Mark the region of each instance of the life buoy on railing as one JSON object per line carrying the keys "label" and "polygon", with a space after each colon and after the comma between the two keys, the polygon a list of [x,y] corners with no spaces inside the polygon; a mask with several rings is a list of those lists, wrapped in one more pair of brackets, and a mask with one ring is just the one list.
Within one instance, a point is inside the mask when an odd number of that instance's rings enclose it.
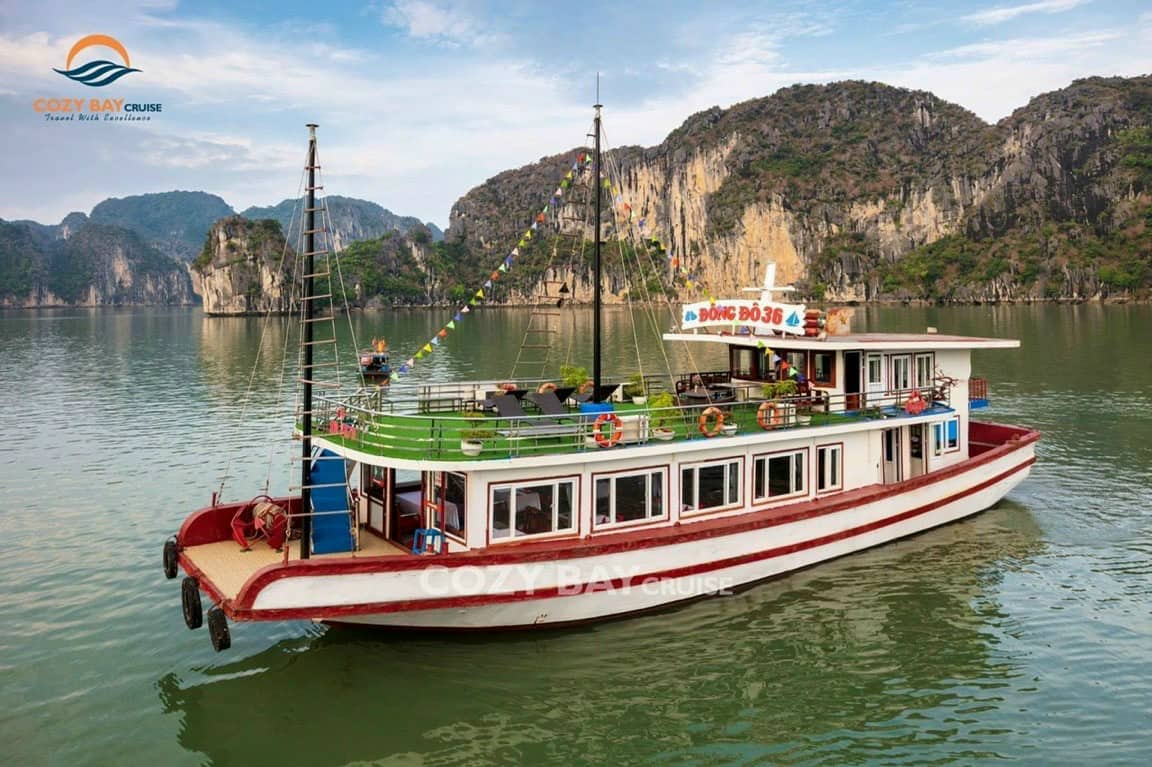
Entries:
{"label": "life buoy on railing", "polygon": [[[710,407],[705,409],[699,418],[698,426],[701,433],[707,437],[713,437],[719,434],[724,424],[724,414],[718,407]],[[709,429],[708,421],[714,415],[716,420],[713,427]]]}
{"label": "life buoy on railing", "polygon": [[588,392],[592,389],[594,385],[594,380],[588,379],[582,383],[579,387],[577,391],[578,394],[584,394]]}
{"label": "life buoy on railing", "polygon": [[557,384],[550,382],[545,382],[538,387],[537,393],[542,394],[549,392],[553,392],[557,390]]}
{"label": "life buoy on railing", "polygon": [[[620,418],[613,413],[603,413],[596,418],[593,427],[593,435],[595,440],[600,447],[611,447],[617,444],[623,436],[623,426]],[[606,423],[612,423],[611,432],[605,436],[602,426]]]}
{"label": "life buoy on railing", "polygon": [[769,430],[777,427],[783,425],[783,413],[778,403],[770,401],[762,402],[757,411],[757,422],[762,429]]}
{"label": "life buoy on railing", "polygon": [[918,415],[926,409],[927,404],[918,390],[913,390],[910,395],[904,406],[906,412],[912,415]]}

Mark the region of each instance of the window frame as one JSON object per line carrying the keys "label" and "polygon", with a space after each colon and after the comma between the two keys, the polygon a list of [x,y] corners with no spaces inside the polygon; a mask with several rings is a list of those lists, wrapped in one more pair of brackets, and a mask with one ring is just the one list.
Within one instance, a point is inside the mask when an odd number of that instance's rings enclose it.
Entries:
{"label": "window frame", "polygon": [[[667,522],[670,518],[669,487],[669,466],[664,464],[610,472],[595,473],[591,475],[592,489],[592,532],[629,528]],[[615,483],[617,479],[638,476],[645,476],[651,484],[651,475],[661,473],[661,490],[663,502],[663,512],[657,516],[651,515],[651,487],[649,483],[648,508],[648,515],[641,519],[620,521],[598,522],[598,483],[602,480],[610,480],[610,509],[612,518],[616,517],[616,494]]]}
{"label": "window frame", "polygon": [[[741,508],[743,504],[743,489],[745,465],[744,455],[679,464],[680,484],[678,490],[678,498],[681,517],[691,517],[709,515]],[[717,465],[728,467],[736,463],[737,469],[735,475],[737,479],[736,500],[727,502],[723,505],[699,509],[699,470]],[[694,497],[691,504],[687,504],[684,494],[683,472],[687,470],[693,471],[695,476],[693,483]],[[726,489],[725,496],[726,502],[730,495],[727,491],[728,480],[733,474],[729,467],[724,473]],[[685,509],[690,505],[691,510]]]}
{"label": "window frame", "polygon": [[[446,518],[442,520],[441,529],[447,537],[460,543],[466,543],[466,539],[468,527],[467,521],[468,493],[469,478],[467,473],[457,471],[437,470],[432,473],[444,477],[444,485],[446,490],[448,476],[452,475],[462,478],[463,484],[463,503],[458,510],[462,526],[459,530],[449,529]],[[432,501],[439,509],[439,501],[438,497],[442,492],[441,485],[432,481],[433,494]]]}
{"label": "window frame", "polygon": [[[835,387],[837,368],[837,360],[838,352],[832,351],[814,350],[809,356],[810,374],[807,376],[811,384],[831,387]],[[816,358],[821,355],[827,355],[830,359],[828,367],[829,378],[818,378],[816,375]]]}
{"label": "window frame", "polygon": [[[750,483],[751,501],[752,505],[768,505],[780,502],[807,497],[811,494],[810,488],[809,463],[809,448],[805,447],[791,448],[752,455],[752,478]],[[800,455],[803,463],[800,475],[804,484],[801,490],[782,495],[773,496],[769,494],[759,497],[755,495],[758,465],[763,460],[766,472],[769,461],[778,457]],[[768,476],[765,472],[763,487],[768,491]],[[795,471],[794,466],[791,475],[795,478]]]}
{"label": "window frame", "polygon": [[[933,351],[932,352],[916,353],[913,360],[912,377],[914,388],[919,390],[930,389],[934,386],[935,380],[934,372],[935,368],[934,355]],[[927,359],[927,364],[926,379],[922,381],[920,373],[920,362]]]}
{"label": "window frame", "polygon": [[[486,536],[488,545],[494,545],[570,537],[578,537],[580,528],[580,503],[581,479],[580,475],[561,475],[557,476],[498,482],[490,482],[487,489]],[[559,485],[568,483],[572,485],[571,506],[571,527],[560,530],[556,529],[559,512],[558,506],[554,500],[552,512],[553,528],[550,532],[517,534],[515,530],[515,518],[516,510],[514,504],[509,511],[509,536],[494,537],[495,492],[502,490],[511,490],[510,499],[514,499],[516,490],[552,484],[554,499],[559,497]]]}
{"label": "window frame", "polygon": [[[844,491],[844,442],[817,444],[815,450],[815,458],[813,469],[815,476],[815,491],[817,495],[824,495]],[[824,478],[821,474],[820,467],[820,452],[829,450],[835,451],[837,455],[835,463],[837,480],[836,484],[821,488]],[[826,461],[825,468],[829,465]]]}
{"label": "window frame", "polygon": [[[763,380],[761,370],[760,363],[762,356],[757,348],[732,345],[729,349],[729,376],[746,380]],[[739,356],[748,356],[750,360],[749,373],[738,372],[738,360]]]}
{"label": "window frame", "polygon": [[[913,375],[912,354],[893,354],[890,359],[889,393],[896,394],[910,391],[912,387]],[[903,363],[906,367],[906,385],[900,386],[897,377],[897,363]]]}
{"label": "window frame", "polygon": [[[937,457],[951,453],[961,451],[961,433],[959,416],[954,415],[932,424],[932,455]],[[955,445],[949,445],[947,425],[955,423]]]}

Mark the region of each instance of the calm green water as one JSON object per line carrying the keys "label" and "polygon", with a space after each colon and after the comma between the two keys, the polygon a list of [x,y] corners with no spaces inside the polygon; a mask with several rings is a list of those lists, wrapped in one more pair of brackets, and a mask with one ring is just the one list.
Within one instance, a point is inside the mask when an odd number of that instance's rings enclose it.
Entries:
{"label": "calm green water", "polygon": [[[1046,433],[1032,477],[999,506],[975,519],[787,577],[743,593],[654,616],[559,633],[457,638],[391,635],[299,624],[235,624],[232,651],[215,655],[204,632],[184,628],[176,582],[162,579],[160,542],[215,489],[231,453],[234,495],[246,495],[268,475],[269,441],[287,433],[276,419],[278,362],[261,362],[245,425],[236,425],[261,329],[260,320],[208,320],[186,310],[70,311],[0,314],[0,499],[0,763],[18,765],[345,765],[800,765],[917,764],[1143,765],[1152,755],[1152,307],[1042,307],[859,310],[857,327],[1016,336],[1024,349],[979,354],[975,368],[991,380],[994,419],[1033,425]],[[478,312],[424,368],[440,376],[499,377],[508,374],[526,320],[521,312]],[[445,321],[440,312],[410,312],[357,318],[360,338],[386,332],[395,349],[415,350]],[[634,368],[632,331],[620,312],[609,317],[608,356]],[[656,373],[664,364],[650,335],[640,337],[646,368]],[[561,337],[586,346],[588,316]],[[695,361],[704,368],[724,363],[707,354]],[[272,486],[287,484],[278,467]]]}

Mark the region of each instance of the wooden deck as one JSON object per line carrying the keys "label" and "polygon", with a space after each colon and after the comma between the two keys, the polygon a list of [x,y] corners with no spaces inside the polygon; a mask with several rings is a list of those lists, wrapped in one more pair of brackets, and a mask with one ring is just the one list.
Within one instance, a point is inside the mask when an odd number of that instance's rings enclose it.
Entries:
{"label": "wooden deck", "polygon": [[[266,566],[284,562],[284,553],[275,551],[262,541],[256,541],[248,552],[242,551],[235,541],[228,540],[186,548],[183,553],[219,590],[226,599],[235,598],[243,585],[254,573]],[[407,550],[362,529],[359,536],[360,550],[354,552],[313,555],[313,559],[335,559],[409,555]],[[299,560],[299,541],[289,541],[289,560]]]}

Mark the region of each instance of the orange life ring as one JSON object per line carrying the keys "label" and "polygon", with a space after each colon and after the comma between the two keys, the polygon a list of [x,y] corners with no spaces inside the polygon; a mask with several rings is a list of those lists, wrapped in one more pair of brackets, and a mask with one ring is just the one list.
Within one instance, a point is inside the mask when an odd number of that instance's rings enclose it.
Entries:
{"label": "orange life ring", "polygon": [[549,382],[545,382],[538,387],[537,393],[543,394],[543,393],[556,391],[558,387],[555,383]]}
{"label": "orange life ring", "polygon": [[913,390],[904,406],[906,412],[912,415],[918,415],[926,409],[927,404],[918,390]]}
{"label": "orange life ring", "polygon": [[577,393],[584,394],[591,390],[594,385],[594,380],[588,379],[579,386]]}
{"label": "orange life ring", "polygon": [[[611,447],[617,444],[623,436],[623,426],[620,418],[613,413],[603,413],[596,418],[593,427],[593,437],[600,447]],[[604,423],[612,423],[612,428],[610,434],[606,436],[603,432],[602,427]]]}
{"label": "orange life ring", "polygon": [[[719,434],[724,424],[724,413],[718,408],[713,406],[704,410],[699,419],[698,425],[700,433],[707,437],[713,437]],[[714,428],[708,429],[708,420],[711,416],[716,416]]]}
{"label": "orange life ring", "polygon": [[757,410],[757,421],[760,427],[765,430],[769,430],[782,425],[784,420],[782,411],[776,402],[767,401],[762,403]]}

